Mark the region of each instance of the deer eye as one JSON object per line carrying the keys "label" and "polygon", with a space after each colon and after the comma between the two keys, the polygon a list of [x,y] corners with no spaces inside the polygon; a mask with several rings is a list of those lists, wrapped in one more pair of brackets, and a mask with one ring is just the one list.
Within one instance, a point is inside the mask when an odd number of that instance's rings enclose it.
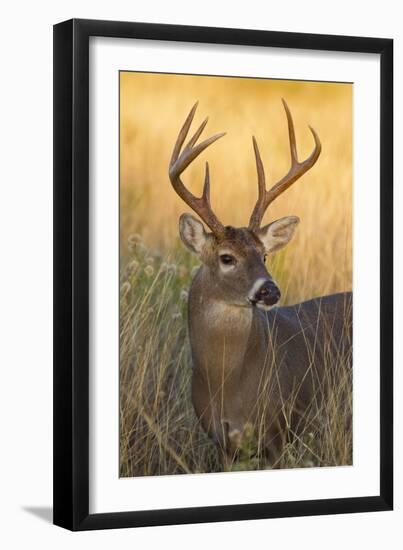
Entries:
{"label": "deer eye", "polygon": [[235,265],[236,263],[236,258],[228,254],[222,254],[224,255],[220,255],[220,261],[225,265]]}
{"label": "deer eye", "polygon": [[266,262],[268,255],[266,254],[265,253],[263,258],[264,262]]}

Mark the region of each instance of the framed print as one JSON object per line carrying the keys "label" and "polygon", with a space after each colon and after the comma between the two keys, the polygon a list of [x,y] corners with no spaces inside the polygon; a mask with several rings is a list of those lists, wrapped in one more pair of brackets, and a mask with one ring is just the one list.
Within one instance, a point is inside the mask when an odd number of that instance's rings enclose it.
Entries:
{"label": "framed print", "polygon": [[387,510],[393,507],[392,245],[393,177],[393,43],[391,39],[333,36],[73,19],[54,26],[54,523],[68,529],[81,530]]}

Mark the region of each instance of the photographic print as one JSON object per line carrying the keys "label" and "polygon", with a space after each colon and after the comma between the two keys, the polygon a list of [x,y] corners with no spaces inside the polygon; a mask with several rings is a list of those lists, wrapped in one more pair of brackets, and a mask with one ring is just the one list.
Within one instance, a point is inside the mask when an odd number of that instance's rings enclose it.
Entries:
{"label": "photographic print", "polygon": [[74,19],[54,25],[54,524],[74,530],[117,528],[392,510],[393,506],[393,74],[393,43],[392,39]]}
{"label": "photographic print", "polygon": [[124,71],[119,74],[120,98],[120,477],[127,477],[352,465],[352,83],[341,83],[135,72]]}

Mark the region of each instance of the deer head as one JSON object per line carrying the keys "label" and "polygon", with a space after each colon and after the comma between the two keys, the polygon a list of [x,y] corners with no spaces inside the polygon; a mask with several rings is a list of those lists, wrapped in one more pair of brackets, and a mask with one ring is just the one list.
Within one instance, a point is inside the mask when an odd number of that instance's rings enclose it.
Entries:
{"label": "deer head", "polygon": [[258,198],[247,227],[236,228],[223,225],[212,210],[210,200],[210,183],[209,166],[206,162],[203,192],[200,198],[196,197],[186,188],[181,179],[181,174],[208,146],[226,134],[220,133],[196,144],[207,123],[205,119],[188,143],[183,147],[195,114],[197,103],[192,108],[178,136],[169,166],[169,175],[172,185],[176,192],[212,231],[208,232],[200,221],[190,214],[183,214],[179,221],[179,230],[182,241],[193,253],[197,254],[210,275],[218,299],[230,304],[268,309],[276,304],[280,298],[280,291],[268,271],[265,264],[267,255],[284,247],[292,238],[300,220],[295,216],[289,216],[279,219],[261,227],[263,217],[269,205],[315,164],[321,152],[321,143],[314,129],[310,127],[315,143],[314,149],[310,156],[302,162],[298,162],[294,127],[290,110],[283,99],[288,125],[291,160],[291,166],[287,174],[266,191],[265,173],[256,139],[252,137],[258,177]]}

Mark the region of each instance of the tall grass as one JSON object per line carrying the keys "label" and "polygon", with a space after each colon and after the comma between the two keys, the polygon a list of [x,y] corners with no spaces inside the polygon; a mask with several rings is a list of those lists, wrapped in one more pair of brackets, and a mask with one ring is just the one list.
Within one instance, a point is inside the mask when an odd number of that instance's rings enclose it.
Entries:
{"label": "tall grass", "polygon": [[194,265],[191,258],[178,252],[172,256],[163,258],[159,255],[150,253],[142,242],[136,237],[129,242],[133,256],[124,269],[121,278],[120,333],[120,476],[128,476],[217,471],[219,467],[214,447],[202,431],[197,422],[190,397],[191,362],[189,345],[186,332],[186,317],[187,295]]}
{"label": "tall grass", "polygon": [[[129,240],[131,258],[122,270],[121,278],[120,335],[120,476],[162,475],[179,473],[214,472],[222,470],[215,446],[204,433],[197,421],[190,397],[191,359],[186,327],[188,290],[195,265],[191,256],[179,249],[170,256],[163,257],[148,250],[138,235]],[[304,424],[295,432],[289,430],[287,443],[281,455],[273,462],[267,461],[259,450],[262,442],[252,434],[243,438],[239,460],[233,465],[232,470],[246,470],[277,467],[284,468],[352,464],[352,441],[351,420],[352,408],[350,356],[351,350],[348,344],[336,354],[330,337],[323,345],[324,379],[319,382],[315,398],[304,413]],[[291,420],[292,413],[291,400],[284,404],[283,414]],[[264,432],[263,419],[257,431]],[[278,367],[273,360],[273,371]]]}
{"label": "tall grass", "polygon": [[[187,209],[171,188],[167,175],[168,162],[178,130],[195,100],[200,101],[195,125],[207,115],[211,116],[205,136],[225,129],[229,134],[210,148],[182,176],[190,189],[200,195],[204,160],[210,160],[213,208],[224,223],[239,226],[246,224],[256,198],[257,190],[251,135],[257,136],[266,167],[268,185],[288,170],[289,156],[286,122],[280,99],[284,97],[288,102],[294,118],[300,159],[308,155],[313,145],[307,124],[311,124],[319,134],[323,145],[322,155],[315,167],[274,203],[266,217],[267,221],[286,215],[297,215],[302,219],[296,237],[288,247],[271,259],[269,269],[280,286],[283,305],[352,288],[351,224],[352,206],[351,85],[241,79],[223,79],[186,76],[121,73],[121,150],[120,163],[121,185],[120,423],[120,476],[158,475],[195,472],[216,472],[221,468],[215,447],[199,426],[190,399],[191,360],[187,334],[186,301],[195,261],[178,242],[178,216]],[[330,397],[313,404],[306,416],[312,419],[299,434],[291,434],[277,464],[269,463],[255,452],[260,441],[246,437],[235,469],[245,469],[350,464],[352,453],[351,412],[351,375],[346,354],[341,353],[329,360],[325,382]],[[335,365],[338,371],[337,379],[332,375]]]}

